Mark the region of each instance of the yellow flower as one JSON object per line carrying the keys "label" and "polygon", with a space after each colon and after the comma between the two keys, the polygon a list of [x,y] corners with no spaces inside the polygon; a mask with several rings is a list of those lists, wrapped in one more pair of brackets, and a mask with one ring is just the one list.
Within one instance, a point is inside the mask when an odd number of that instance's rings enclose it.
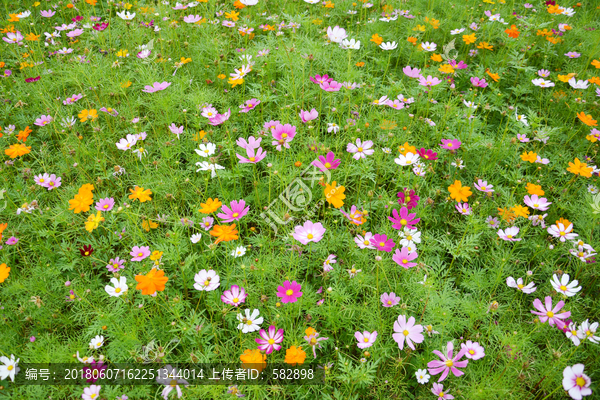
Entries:
{"label": "yellow flower", "polygon": [[228,81],[229,84],[232,85],[232,89],[233,88],[238,85],[242,85],[244,83],[244,79],[243,78],[235,79],[229,78]]}
{"label": "yellow flower", "polygon": [[142,223],[142,228],[147,232],[151,230],[149,229],[154,229],[158,227],[159,225],[159,224],[154,222],[151,220],[143,220]]}
{"label": "yellow flower", "polygon": [[132,82],[130,81],[125,81],[127,82],[123,82],[119,85],[123,88],[127,88],[131,86],[132,84]]}
{"label": "yellow flower", "polygon": [[560,75],[559,73],[558,78],[559,80],[566,83],[567,82],[573,77],[577,74],[574,73],[570,73],[566,75]]}
{"label": "yellow flower", "polygon": [[493,46],[488,44],[487,42],[480,42],[477,46],[477,48],[482,49],[493,50]]}
{"label": "yellow flower", "polygon": [[325,187],[324,193],[326,197],[327,202],[332,205],[336,208],[341,208],[344,204],[343,200],[347,197],[343,194],[345,190],[345,187],[340,185],[341,186],[336,187],[336,182],[334,181],[330,184],[326,184],[326,189]]}
{"label": "yellow flower", "polygon": [[231,11],[232,12],[227,12],[224,14],[225,18],[231,19],[232,21],[236,21],[238,20],[239,12]]}
{"label": "yellow flower", "polygon": [[531,184],[533,183],[527,183],[526,188],[526,189],[530,195],[535,195],[542,196],[546,193],[542,190],[541,185]]}
{"label": "yellow flower", "polygon": [[1,265],[0,263],[0,283],[4,282],[6,278],[8,278],[11,268],[6,266],[8,265],[6,263],[2,263]]}
{"label": "yellow flower", "polygon": [[448,188],[451,198],[456,200],[458,202],[468,202],[468,197],[472,195],[472,192],[470,191],[470,187],[463,187],[461,182],[455,179],[455,182],[451,185]]}
{"label": "yellow flower", "polygon": [[454,73],[455,71],[453,67],[449,64],[442,64],[438,70],[443,73],[447,74]]}
{"label": "yellow flower", "polygon": [[33,33],[29,33],[29,34],[25,36],[25,39],[29,41],[38,41],[40,36],[41,35],[36,35]]}
{"label": "yellow flower", "polygon": [[533,152],[529,151],[531,152],[524,152],[524,153],[520,155],[520,157],[523,161],[527,161],[534,164],[537,159],[537,154]]}
{"label": "yellow flower", "polygon": [[85,223],[85,227],[87,231],[91,232],[98,227],[100,222],[105,220],[104,216],[103,218],[100,211],[98,211],[96,215],[90,215]]}
{"label": "yellow flower", "polygon": [[226,75],[224,74],[220,74],[216,77],[219,79],[221,79],[221,80],[226,78]]}
{"label": "yellow flower", "polygon": [[530,212],[528,208],[521,205],[516,205],[510,209],[514,214],[518,217],[528,218]]}
{"label": "yellow flower", "polygon": [[94,120],[98,118],[97,110],[95,109],[89,109],[91,110],[84,109],[78,114],[78,118],[79,116],[81,122],[85,122],[89,119]]}
{"label": "yellow flower", "polygon": [[476,37],[474,33],[473,33],[469,35],[464,35],[462,36],[463,40],[466,44],[471,44],[475,42],[476,41]]}
{"label": "yellow flower", "polygon": [[16,15],[18,14],[9,14],[9,17],[8,22],[17,22],[21,19]]}
{"label": "yellow flower", "polygon": [[574,163],[568,162],[569,166],[566,170],[577,175],[580,175],[588,178],[592,176],[593,167],[587,167],[587,163],[583,163],[577,158],[575,158]]}
{"label": "yellow flower", "polygon": [[371,41],[375,43],[376,45],[380,45],[383,41],[383,38],[379,35],[376,33],[374,34],[373,34],[370,40]]}
{"label": "yellow flower", "polygon": [[121,50],[116,53],[116,56],[119,57],[128,57],[129,55],[128,50],[126,49],[122,50]]}
{"label": "yellow flower", "polygon": [[153,252],[152,253],[150,257],[150,260],[154,261],[158,260],[163,257],[163,252],[156,250]]}
{"label": "yellow flower", "polygon": [[424,32],[426,30],[425,26],[421,25],[418,24],[414,29],[413,27],[413,31],[419,31]]}

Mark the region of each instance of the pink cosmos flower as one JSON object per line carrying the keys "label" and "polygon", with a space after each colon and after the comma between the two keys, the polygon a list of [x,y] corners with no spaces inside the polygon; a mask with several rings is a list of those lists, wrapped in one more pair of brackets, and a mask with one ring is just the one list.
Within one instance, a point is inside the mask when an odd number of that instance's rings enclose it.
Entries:
{"label": "pink cosmos flower", "polygon": [[393,292],[389,293],[383,293],[380,297],[380,302],[381,300],[383,306],[387,308],[389,308],[399,304],[400,300],[401,300],[399,296],[398,296]]}
{"label": "pink cosmos flower", "polygon": [[371,244],[371,241],[374,236],[371,232],[367,232],[364,237],[360,235],[357,235],[354,239],[355,243],[357,244],[360,249],[373,249],[377,248],[375,246]]}
{"label": "pink cosmos flower", "polygon": [[420,222],[420,218],[413,219],[416,217],[416,213],[409,213],[408,208],[403,206],[400,210],[400,214],[395,208],[392,212],[392,216],[388,216],[388,220],[389,220],[393,223],[392,227],[397,230],[401,229],[406,228],[414,229],[416,224]]}
{"label": "pink cosmos flower", "polygon": [[34,124],[42,127],[47,125],[51,123],[53,120],[52,116],[48,115],[42,115],[41,117],[35,120]]}
{"label": "pink cosmos flower", "polygon": [[84,97],[83,96],[80,92],[80,94],[75,94],[63,101],[63,104],[66,105],[74,104],[76,102],[80,99]]}
{"label": "pink cosmos flower", "polygon": [[346,213],[343,209],[339,209],[339,210],[352,224],[357,225],[361,225],[367,221],[363,219],[364,211],[359,211],[356,205],[352,205],[349,213]]}
{"label": "pink cosmos flower", "polygon": [[293,237],[300,242],[305,245],[311,242],[319,242],[323,237],[326,230],[321,223],[314,223],[308,219],[303,226],[297,225],[294,232]]}
{"label": "pink cosmos flower", "polygon": [[296,127],[289,124],[282,125],[278,123],[275,127],[271,130],[272,136],[275,139],[272,143],[273,147],[274,145],[278,151],[282,151],[282,146],[289,149],[290,148],[289,143],[292,141],[296,134]]}
{"label": "pink cosmos flower", "polygon": [[262,140],[263,139],[259,137],[257,140],[254,136],[250,136],[247,141],[242,137],[238,138],[236,142],[237,145],[247,150],[249,149],[247,148],[255,149],[259,148]]}
{"label": "pink cosmos flower", "polygon": [[333,29],[330,25],[327,29],[327,35],[330,41],[337,43],[341,43],[343,39],[347,38],[348,34],[347,36],[346,30],[336,25]]}
{"label": "pink cosmos flower", "polygon": [[103,107],[98,110],[104,112],[105,112],[114,117],[114,116],[118,116],[119,114],[117,111],[117,110],[110,108]]}
{"label": "pink cosmos flower", "polygon": [[533,305],[538,311],[531,310],[530,312],[539,316],[540,323],[545,323],[547,320],[550,326],[556,325],[561,330],[565,325],[563,319],[569,318],[572,312],[569,311],[558,313],[563,307],[565,303],[561,300],[553,308],[552,303],[552,298],[546,295],[544,304],[537,298],[533,301]]}
{"label": "pink cosmos flower", "polygon": [[215,126],[217,126],[223,123],[228,120],[231,114],[230,108],[226,113],[222,114],[217,114],[212,118],[209,119],[209,124]]}
{"label": "pink cosmos flower", "polygon": [[34,182],[40,186],[47,188],[47,182],[49,178],[49,175],[46,173],[42,174],[40,174],[36,176],[34,176]]}
{"label": "pink cosmos flower", "polygon": [[419,76],[419,83],[421,86],[432,87],[437,85],[441,83],[443,81],[439,79],[439,78],[428,75],[427,77],[421,76]]}
{"label": "pink cosmos flower", "polygon": [[559,223],[555,225],[551,225],[548,229],[547,227],[547,232],[554,237],[559,239],[561,242],[565,242],[567,240],[571,240],[578,236],[578,234],[572,232],[573,224],[569,224],[566,228],[563,223]]}
{"label": "pink cosmos flower", "polygon": [[425,337],[422,335],[423,329],[423,325],[415,325],[415,318],[411,316],[407,319],[405,315],[399,315],[398,319],[394,323],[393,328],[395,333],[392,335],[393,339],[397,342],[400,349],[403,350],[405,341],[409,348],[415,350],[414,343],[422,343]]}
{"label": "pink cosmos flower", "polygon": [[483,77],[482,79],[481,79],[477,77],[471,77],[470,80],[473,85],[473,86],[478,87],[484,88],[488,86],[488,84]]}
{"label": "pink cosmos flower", "polygon": [[507,287],[508,286],[514,288],[521,291],[526,294],[529,294],[535,292],[537,288],[535,287],[535,283],[533,282],[528,283],[530,284],[524,285],[523,280],[522,278],[518,278],[515,282],[515,279],[511,276],[509,276],[506,280]]}
{"label": "pink cosmos flower", "polygon": [[317,118],[318,118],[318,113],[314,107],[311,111],[307,111],[301,110],[299,114],[300,117],[303,123],[306,123]]}
{"label": "pink cosmos flower", "polygon": [[7,32],[6,37],[1,38],[6,42],[10,44],[15,43],[21,43],[23,39],[23,37],[21,33],[17,29],[16,33],[11,32]]}
{"label": "pink cosmos flower", "polygon": [[240,161],[238,163],[251,163],[255,164],[259,162],[265,158],[268,153],[260,147],[256,149],[249,146],[246,148],[247,158],[244,157],[236,153],[236,155]]}
{"label": "pink cosmos flower", "polygon": [[119,257],[117,257],[113,259],[110,259],[109,264],[105,267],[111,272],[118,272],[119,270],[124,269],[125,265],[124,267],[125,260],[121,260]]}
{"label": "pink cosmos flower", "polygon": [[217,214],[217,217],[221,218],[223,222],[228,223],[226,222],[231,222],[235,220],[239,220],[247,214],[249,210],[249,206],[245,208],[246,204],[243,199],[238,201],[234,200],[230,202],[230,208],[223,204],[222,209],[223,213]]}
{"label": "pink cosmos flower", "polygon": [[488,184],[487,181],[482,181],[484,180],[479,179],[477,183],[474,183],[475,188],[481,192],[490,193],[494,192],[493,187],[493,185]]}
{"label": "pink cosmos flower", "polygon": [[331,92],[338,91],[342,88],[342,84],[336,81],[333,80],[329,82],[324,82],[320,84],[320,88],[326,91]]}
{"label": "pink cosmos flower", "polygon": [[309,77],[310,81],[318,85],[319,85],[325,82],[330,82],[334,79],[332,78],[331,78],[326,74],[322,76],[318,75],[313,76],[315,77]]}
{"label": "pink cosmos flower", "polygon": [[241,304],[245,302],[247,295],[244,288],[237,285],[232,285],[230,290],[226,290],[221,297],[222,302],[236,307]]}
{"label": "pink cosmos flower", "polygon": [[468,68],[468,64],[461,60],[457,63],[456,60],[450,60],[449,63],[454,69],[464,69]]}
{"label": "pink cosmos flower", "polygon": [[272,354],[273,350],[278,351],[283,347],[278,343],[282,343],[284,336],[284,330],[282,329],[276,330],[276,326],[271,326],[268,328],[268,332],[263,329],[260,330],[259,334],[260,338],[256,338],[255,340],[258,344],[258,349],[265,352],[267,354]]}
{"label": "pink cosmos flower", "polygon": [[261,101],[255,98],[248,100],[243,104],[238,107],[241,108],[240,113],[246,113],[255,108],[257,105],[261,103]]}
{"label": "pink cosmos flower", "polygon": [[436,349],[432,352],[440,358],[440,360],[432,360],[427,364],[430,375],[435,375],[442,373],[438,381],[439,382],[443,381],[451,371],[456,377],[463,375],[465,374],[457,368],[465,368],[469,360],[459,361],[465,354],[469,350],[462,348],[454,357],[453,354],[454,346],[452,342],[448,342],[445,350],[446,352],[446,356]]}
{"label": "pink cosmos flower", "polygon": [[432,150],[428,149],[421,148],[421,149],[416,151],[421,158],[432,161],[437,160],[437,153],[433,152]]}
{"label": "pink cosmos flower", "polygon": [[325,156],[318,156],[319,163],[316,159],[311,164],[319,168],[324,171],[327,170],[333,170],[337,169],[341,162],[341,159],[335,159],[335,154],[331,151]]}
{"label": "pink cosmos flower", "polygon": [[418,257],[417,251],[409,252],[408,247],[402,247],[402,249],[396,249],[395,253],[392,258],[398,265],[407,269],[410,268],[415,267],[418,263],[410,262]]}
{"label": "pink cosmos flower", "polygon": [[473,212],[472,211],[468,203],[460,203],[460,202],[455,205],[456,210],[462,215],[469,215]]}
{"label": "pink cosmos flower", "polygon": [[328,272],[333,270],[333,268],[331,264],[333,264],[337,263],[336,256],[337,255],[331,254],[330,254],[324,262],[323,264],[324,270],[324,272]]}
{"label": "pink cosmos flower", "polygon": [[151,93],[164,90],[172,84],[169,82],[164,82],[160,83],[158,82],[154,82],[152,86],[148,85],[146,85],[142,91],[142,92]]}
{"label": "pink cosmos flower", "polygon": [[66,34],[66,36],[72,38],[77,37],[84,33],[84,30],[82,29],[76,29],[72,31],[71,31]]}
{"label": "pink cosmos flower", "polygon": [[377,331],[373,331],[372,333],[367,332],[369,331],[365,331],[362,333],[358,331],[354,335],[358,342],[357,345],[360,349],[364,349],[372,346],[373,344],[376,340],[378,335]]}
{"label": "pink cosmos flower", "polygon": [[368,155],[372,155],[374,153],[374,149],[371,149],[373,142],[369,140],[363,142],[358,137],[356,140],[356,145],[352,143],[347,143],[347,151],[350,153],[354,153],[353,158],[357,160],[364,158]]}
{"label": "pink cosmos flower", "polygon": [[129,254],[133,257],[130,261],[141,261],[148,257],[151,253],[149,249],[149,246],[137,247],[139,246],[134,246]]}
{"label": "pink cosmos flower", "polygon": [[454,396],[450,395],[448,390],[444,392],[443,388],[445,387],[441,384],[435,383],[433,383],[433,386],[431,390],[433,394],[437,396],[439,400],[440,399],[449,400],[454,399]]}
{"label": "pink cosmos flower", "polygon": [[49,18],[55,15],[55,12],[52,10],[41,10],[40,12],[41,16],[45,18]]}
{"label": "pink cosmos flower", "polygon": [[409,66],[407,66],[403,68],[403,73],[409,77],[411,78],[415,78],[417,79],[421,77],[421,69],[416,68],[412,68]]}
{"label": "pink cosmos flower", "polygon": [[569,396],[573,399],[580,400],[584,396],[588,396],[592,394],[592,390],[590,389],[591,379],[587,375],[583,373],[585,366],[582,364],[574,364],[576,365],[566,367],[563,372],[563,382],[562,380],[563,389],[568,392]]}
{"label": "pink cosmos flower", "polygon": [[110,211],[113,209],[115,202],[113,198],[105,198],[98,201],[95,206],[96,210],[101,211]]}
{"label": "pink cosmos flower", "polygon": [[291,282],[288,280],[286,280],[283,285],[278,287],[277,297],[281,298],[282,303],[286,304],[287,303],[293,303],[297,301],[299,297],[301,297],[303,293],[301,291],[301,285],[295,281]]}
{"label": "pink cosmos flower", "polygon": [[532,208],[537,210],[544,211],[548,210],[549,206],[553,202],[548,202],[546,198],[541,197],[543,198],[537,197],[539,196],[535,194],[533,195],[524,197],[524,203],[528,206]]}
{"label": "pink cosmos flower", "polygon": [[207,216],[203,218],[201,224],[202,228],[206,230],[204,231],[207,231],[211,229],[214,222],[214,218],[210,217],[211,216]]}
{"label": "pink cosmos flower", "polygon": [[439,146],[448,150],[456,150],[460,147],[462,143],[459,140],[455,139],[442,139],[441,138],[442,144]]}
{"label": "pink cosmos flower", "polygon": [[371,239],[370,241],[373,246],[378,250],[387,252],[391,252],[395,244],[392,239],[388,239],[386,234],[375,234]]}
{"label": "pink cosmos flower", "polygon": [[61,178],[56,176],[55,174],[51,174],[48,178],[46,182],[46,186],[45,186],[49,191],[56,188],[61,186]]}
{"label": "pink cosmos flower", "polygon": [[469,340],[465,343],[461,343],[461,348],[466,349],[465,357],[469,359],[476,360],[483,358],[485,356],[484,349],[478,342],[473,342]]}
{"label": "pink cosmos flower", "polygon": [[16,245],[14,244],[18,243],[19,239],[13,236],[11,236],[6,242],[7,245]]}
{"label": "pink cosmos flower", "polygon": [[406,205],[409,211],[410,210],[416,207],[420,198],[420,197],[416,195],[414,190],[408,190],[408,188],[404,188],[404,192],[398,192],[397,195],[398,199],[398,203],[401,205]]}
{"label": "pink cosmos flower", "polygon": [[569,52],[563,55],[565,55],[566,56],[573,59],[574,58],[578,58],[582,55],[580,53],[574,52]]}
{"label": "pink cosmos flower", "polygon": [[516,236],[519,232],[519,228],[515,226],[507,228],[506,229],[506,230],[499,229],[497,233],[500,238],[506,241],[520,241],[523,239],[521,238],[516,238]]}

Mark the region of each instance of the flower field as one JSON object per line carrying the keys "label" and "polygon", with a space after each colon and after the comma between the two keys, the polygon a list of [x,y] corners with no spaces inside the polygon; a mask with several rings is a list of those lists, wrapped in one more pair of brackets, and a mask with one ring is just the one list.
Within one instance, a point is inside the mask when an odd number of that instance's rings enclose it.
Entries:
{"label": "flower field", "polygon": [[[0,10],[0,155],[0,399],[294,399],[595,399],[600,361],[600,272],[596,258],[600,202],[599,185],[600,4],[595,1],[437,0],[262,0],[190,1],[6,0]],[[75,371],[106,373],[116,364],[158,365],[165,374],[146,385],[87,379],[84,384],[33,384],[30,363],[69,363]],[[178,373],[183,365],[209,365],[225,362],[241,371],[268,371],[268,367],[311,368],[322,377],[318,382],[293,384],[283,379],[255,382],[200,384]]]}

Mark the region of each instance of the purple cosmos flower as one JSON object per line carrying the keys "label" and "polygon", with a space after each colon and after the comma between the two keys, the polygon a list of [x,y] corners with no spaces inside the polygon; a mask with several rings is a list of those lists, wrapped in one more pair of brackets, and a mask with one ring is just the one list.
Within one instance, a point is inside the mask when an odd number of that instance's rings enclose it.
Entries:
{"label": "purple cosmos flower", "polygon": [[48,115],[42,115],[41,117],[35,120],[34,124],[42,127],[47,125],[51,123],[53,120],[52,116]]}
{"label": "purple cosmos flower", "polygon": [[301,110],[299,114],[300,117],[303,123],[306,123],[317,118],[318,118],[318,113],[314,107],[311,111],[307,111]]}
{"label": "purple cosmos flower", "polygon": [[563,307],[565,303],[561,300],[553,308],[552,303],[552,299],[549,295],[545,299],[544,305],[537,297],[533,302],[533,305],[538,311],[531,310],[530,312],[538,316],[541,323],[548,321],[550,326],[556,325],[561,330],[565,325],[564,319],[569,318],[572,312],[569,311],[558,313]]}
{"label": "purple cosmos flower", "polygon": [[401,300],[399,296],[398,296],[393,292],[389,293],[383,293],[380,297],[380,302],[381,300],[383,306],[388,308],[396,305],[399,304],[400,300]]}
{"label": "purple cosmos flower", "polygon": [[301,227],[300,225],[296,226],[294,232],[293,237],[300,242],[305,245],[311,242],[319,242],[323,237],[326,230],[321,223],[314,223],[308,219]]}
{"label": "purple cosmos flower", "polygon": [[243,104],[238,107],[241,108],[240,113],[246,113],[255,108],[257,105],[261,103],[261,101],[255,98],[248,100]]}
{"label": "purple cosmos flower", "polygon": [[117,272],[120,270],[125,268],[124,264],[126,260],[122,260],[118,257],[117,257],[113,259],[110,259],[109,264],[105,267],[111,272]]}
{"label": "purple cosmos flower", "polygon": [[314,160],[311,164],[319,168],[323,171],[328,170],[333,170],[337,169],[341,162],[341,159],[335,159],[335,154],[331,151],[325,156],[318,156],[318,161]]}
{"label": "purple cosmos flower", "polygon": [[473,85],[473,86],[483,88],[487,87],[488,85],[484,78],[472,77],[471,76],[470,80]]}
{"label": "purple cosmos flower", "polygon": [[283,342],[284,336],[284,330],[282,329],[276,330],[276,326],[271,326],[268,328],[268,332],[263,329],[260,330],[259,334],[260,338],[256,338],[255,341],[259,344],[258,349],[265,352],[266,354],[270,354],[274,351],[272,350],[279,351],[282,346],[278,344]]}
{"label": "purple cosmos flower", "polygon": [[76,102],[80,99],[83,98],[83,94],[79,93],[81,94],[75,94],[63,101],[63,104],[66,105],[74,104]]}
{"label": "purple cosmos flower", "polygon": [[207,216],[203,218],[201,224],[202,228],[206,231],[210,230],[212,227],[214,222],[214,218],[210,217],[211,216]]}
{"label": "purple cosmos flower", "polygon": [[400,210],[400,215],[395,208],[392,212],[393,216],[388,216],[388,219],[393,223],[392,227],[395,229],[402,229],[406,227],[414,230],[416,224],[420,221],[420,218],[412,219],[416,217],[416,213],[409,213],[408,208],[403,206]]}
{"label": "purple cosmos flower", "polygon": [[464,69],[468,68],[468,64],[461,60],[459,62],[455,62],[457,61],[453,59],[449,61],[449,64],[455,69]]}
{"label": "purple cosmos flower", "polygon": [[11,236],[6,242],[7,245],[16,245],[14,244],[18,243],[19,239],[13,236]]}
{"label": "purple cosmos flower", "polygon": [[415,350],[414,343],[422,343],[424,339],[422,334],[423,330],[423,325],[415,325],[416,320],[412,316],[407,319],[405,315],[399,315],[398,319],[394,323],[393,328],[395,333],[392,336],[402,351],[406,340],[406,344],[412,349]]}
{"label": "purple cosmos flower", "polygon": [[240,155],[236,153],[236,155],[240,161],[238,163],[251,163],[255,164],[259,162],[265,158],[268,153],[260,147],[256,149],[249,146],[246,149],[247,158]]}
{"label": "purple cosmos flower", "polygon": [[313,76],[315,77],[309,77],[310,81],[318,85],[325,82],[330,82],[334,79],[332,78],[331,78],[326,74],[322,76],[318,75]]}
{"label": "purple cosmos flower", "polygon": [[134,246],[129,254],[133,257],[130,261],[141,261],[148,257],[151,253],[149,249],[149,246],[137,247],[139,246]]}
{"label": "purple cosmos flower", "polygon": [[582,55],[580,53],[574,52],[569,52],[565,54],[564,55],[572,59],[577,58],[578,58]]}
{"label": "purple cosmos flower", "polygon": [[153,85],[146,85],[142,92],[151,93],[164,90],[171,85],[171,82],[164,82],[160,83],[158,82],[154,82]]}
{"label": "purple cosmos flower", "polygon": [[65,300],[68,302],[74,301],[76,298],[79,299],[79,297],[73,290],[69,290],[69,295],[67,295]]}
{"label": "purple cosmos flower", "polygon": [[370,241],[371,245],[376,246],[374,247],[378,250],[387,252],[391,252],[395,244],[392,239],[388,239],[386,234],[374,234]]}
{"label": "purple cosmos flower", "polygon": [[493,187],[493,185],[488,184],[487,181],[482,181],[484,180],[479,179],[477,183],[474,183],[475,188],[481,192],[490,193],[494,192]]}
{"label": "purple cosmos flower", "polygon": [[232,285],[230,290],[226,290],[221,297],[221,300],[225,303],[236,307],[241,304],[245,302],[247,295],[244,288],[236,285]]}
{"label": "purple cosmos flower", "polygon": [[419,79],[421,76],[421,69],[413,68],[409,67],[411,66],[407,66],[403,68],[403,73],[409,77]]}
{"label": "purple cosmos flower", "polygon": [[500,223],[497,217],[488,216],[486,220],[486,222],[490,228],[495,229],[499,227],[500,225]]}
{"label": "purple cosmos flower", "polygon": [[278,151],[282,151],[282,146],[289,149],[290,148],[289,143],[292,141],[296,134],[296,127],[289,124],[282,125],[278,123],[272,130],[271,128],[272,137],[276,140],[272,141],[272,145],[275,146]]}
{"label": "purple cosmos flower", "polygon": [[392,258],[397,264],[407,269],[414,267],[418,264],[416,263],[410,262],[418,257],[417,251],[410,252],[407,246],[400,249],[396,249],[395,253]]}
{"label": "purple cosmos flower", "polygon": [[430,375],[436,375],[442,373],[438,381],[439,382],[443,381],[451,371],[457,377],[465,374],[457,368],[465,368],[469,360],[459,361],[466,353],[469,350],[462,348],[454,357],[453,354],[454,346],[452,342],[448,342],[445,351],[446,351],[446,355],[436,349],[432,352],[440,358],[440,360],[432,360],[427,364]]}
{"label": "purple cosmos flower", "polygon": [[247,208],[244,199],[238,201],[234,200],[230,202],[230,208],[223,204],[222,209],[223,213],[217,214],[217,217],[221,218],[225,223],[230,222],[241,219],[243,217],[247,214],[249,210],[249,205]]}
{"label": "purple cosmos flower", "polygon": [[450,150],[456,150],[460,147],[462,143],[459,140],[455,139],[441,139],[442,143],[440,146],[445,149]]}
{"label": "purple cosmos flower", "polygon": [[465,353],[465,357],[469,359],[476,360],[483,358],[485,356],[484,349],[478,342],[473,342],[469,340],[465,343],[461,343],[461,348],[466,349],[467,349],[467,352]]}
{"label": "purple cosmos flower", "polygon": [[549,206],[553,202],[548,202],[546,198],[540,197],[538,195],[534,194],[534,195],[524,197],[524,203],[528,206],[532,208],[537,210],[544,211],[548,210]]}
{"label": "purple cosmos flower", "polygon": [[283,285],[278,287],[277,297],[281,298],[282,303],[286,304],[287,303],[293,303],[297,301],[299,297],[301,297],[303,293],[301,291],[301,285],[295,281],[291,282],[288,280],[286,280]]}
{"label": "purple cosmos flower", "polygon": [[111,211],[113,208],[115,203],[114,198],[110,197],[111,198],[104,198],[98,201],[95,206],[95,209],[99,211]]}
{"label": "purple cosmos flower", "polygon": [[433,386],[431,390],[433,394],[437,396],[438,399],[451,400],[455,397],[449,394],[448,395],[449,390],[443,391],[444,386],[442,384],[434,383],[433,382]]}
{"label": "purple cosmos flower", "polygon": [[418,155],[422,158],[432,161],[437,160],[437,153],[433,152],[432,150],[428,149],[421,148],[420,150],[417,150]]}
{"label": "purple cosmos flower", "polygon": [[354,335],[358,342],[357,345],[360,349],[364,349],[372,346],[373,344],[376,340],[378,335],[377,331],[374,331],[371,333],[365,330],[362,334],[360,331],[356,331]]}
{"label": "purple cosmos flower", "polygon": [[83,376],[90,377],[85,381],[89,383],[95,383],[103,374],[104,376],[103,370],[107,369],[107,365],[104,365],[104,360],[94,361],[95,362],[87,363],[83,368]]}

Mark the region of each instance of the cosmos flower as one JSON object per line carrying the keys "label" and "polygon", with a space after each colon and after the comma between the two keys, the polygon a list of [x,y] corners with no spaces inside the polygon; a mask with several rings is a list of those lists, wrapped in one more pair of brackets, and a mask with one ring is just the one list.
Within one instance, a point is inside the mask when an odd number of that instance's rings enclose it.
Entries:
{"label": "cosmos flower", "polygon": [[166,82],[158,83],[160,82],[155,82],[151,85],[146,85],[142,91],[142,92],[149,93],[153,93],[155,92],[164,90],[171,85],[171,82]]}

